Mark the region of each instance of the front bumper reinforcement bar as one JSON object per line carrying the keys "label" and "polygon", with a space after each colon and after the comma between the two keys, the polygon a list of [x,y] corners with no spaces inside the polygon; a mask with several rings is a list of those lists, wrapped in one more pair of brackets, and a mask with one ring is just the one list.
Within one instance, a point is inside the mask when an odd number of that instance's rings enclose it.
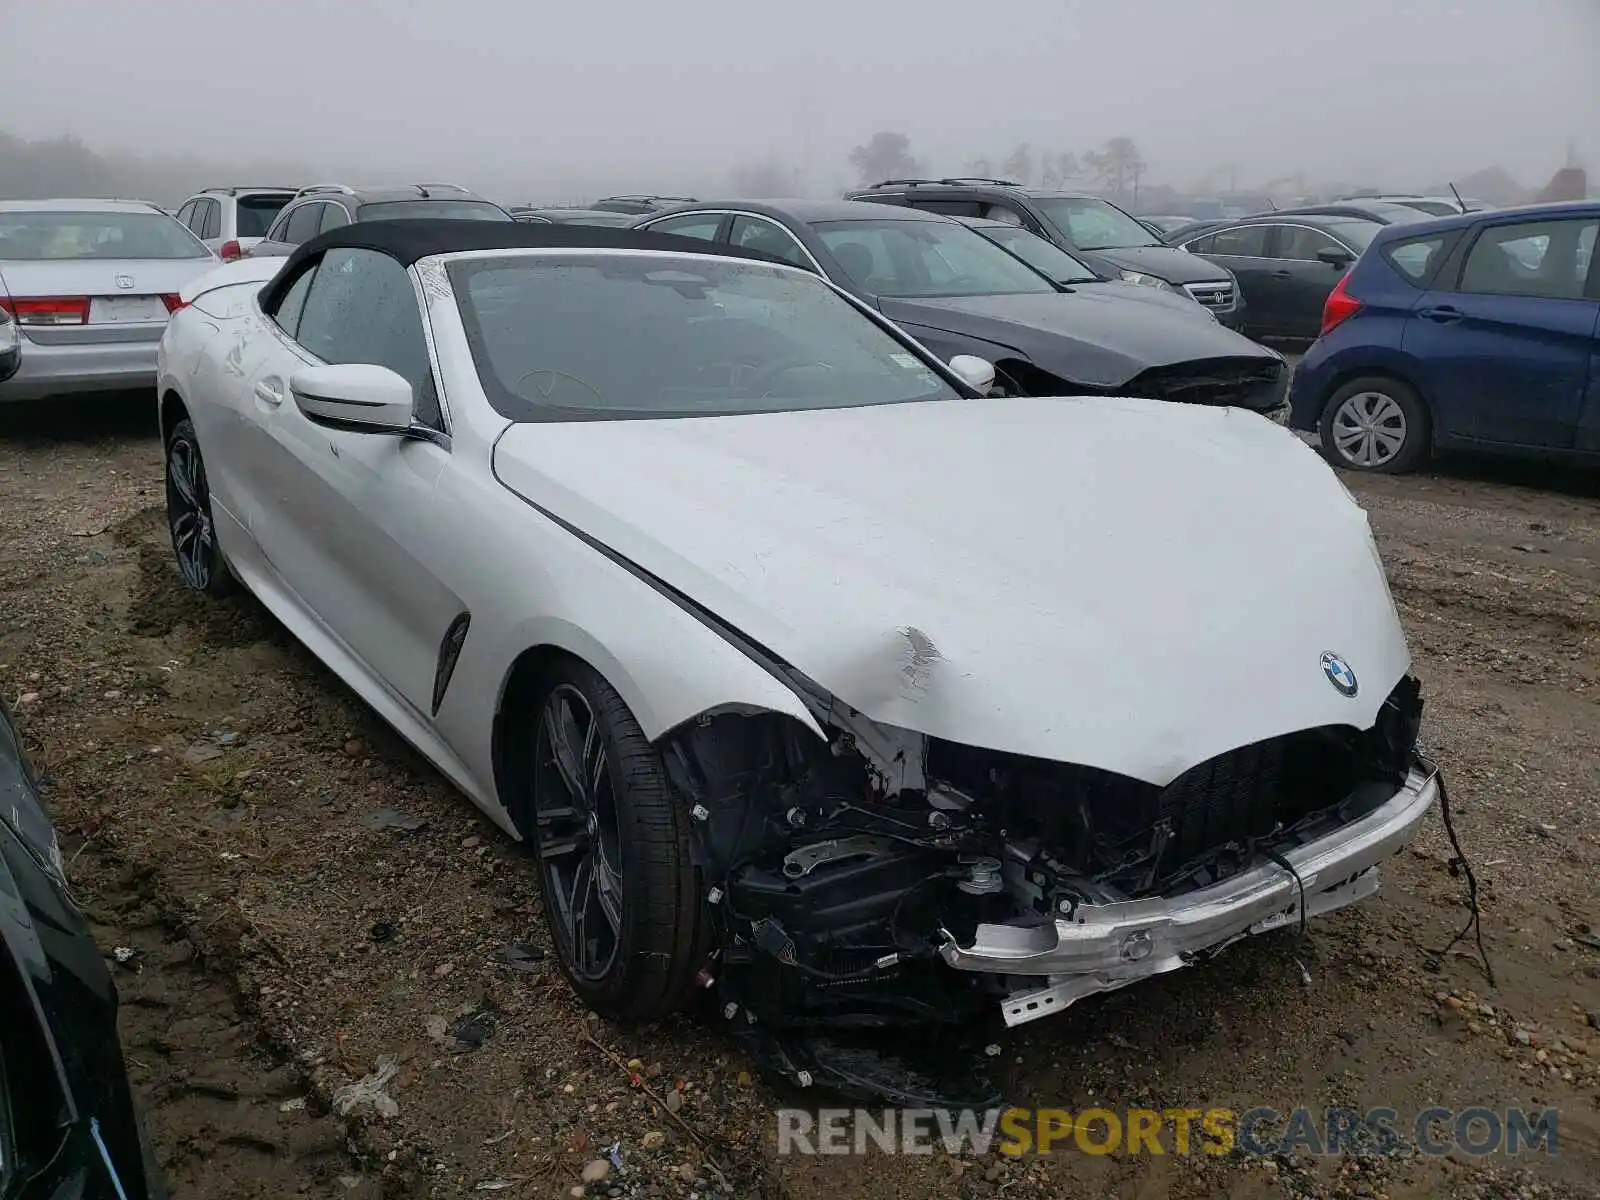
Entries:
{"label": "front bumper reinforcement bar", "polygon": [[1007,976],[1044,977],[1042,988],[1014,991],[1002,1004],[1007,1025],[1016,1025],[1058,1012],[1084,996],[1115,989],[1186,965],[1241,938],[1298,922],[1302,885],[1307,919],[1371,896],[1378,888],[1376,866],[1408,844],[1438,797],[1437,774],[1413,768],[1400,790],[1370,813],[1315,840],[1282,852],[1293,871],[1266,860],[1214,885],[1172,898],[1156,897],[1099,905],[1081,904],[1071,917],[1035,926],[980,924],[970,945],[961,945],[948,933],[939,951],[947,964],[958,969]]}

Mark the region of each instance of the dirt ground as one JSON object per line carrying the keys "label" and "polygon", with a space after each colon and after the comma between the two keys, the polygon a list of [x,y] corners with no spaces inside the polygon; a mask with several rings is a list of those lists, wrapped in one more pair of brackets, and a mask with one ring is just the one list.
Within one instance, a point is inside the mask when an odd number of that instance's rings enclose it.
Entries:
{"label": "dirt ground", "polygon": [[[529,862],[248,598],[209,604],[181,590],[163,525],[160,457],[144,398],[0,413],[0,683],[44,776],[75,884],[105,945],[137,952],[120,972],[126,1052],[177,1200],[261,1197],[566,1196],[614,1144],[622,1166],[588,1185],[588,1196],[942,1197],[1581,1196],[1600,1191],[1600,498],[1600,476],[1466,464],[1398,480],[1349,480],[1371,513],[1428,698],[1423,740],[1448,771],[1458,831],[1482,887],[1484,938],[1498,982],[1491,987],[1466,948],[1432,961],[1466,914],[1440,821],[1390,866],[1377,899],[1314,923],[1306,945],[1290,934],[1239,945],[1210,962],[996,1037],[1008,1101],[1065,1107],[1392,1106],[1405,1117],[1431,1105],[1559,1108],[1559,1153],[1478,1159],[1397,1154],[1379,1159],[1092,1157],[1072,1150],[1043,1159],[777,1156],[773,1108],[819,1098],[769,1083],[710,1026],[690,1021],[629,1031],[587,1018],[551,965]],[[395,1114],[334,1113],[333,1096],[389,1056]]]}

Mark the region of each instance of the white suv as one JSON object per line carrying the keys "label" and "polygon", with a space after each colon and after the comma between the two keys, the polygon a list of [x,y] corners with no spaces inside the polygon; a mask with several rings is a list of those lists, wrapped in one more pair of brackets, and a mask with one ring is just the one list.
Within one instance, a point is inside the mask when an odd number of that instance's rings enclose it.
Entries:
{"label": "white suv", "polygon": [[187,201],[177,210],[176,217],[226,262],[241,258],[260,240],[280,210],[295,196],[297,189],[290,187],[266,186],[209,187]]}

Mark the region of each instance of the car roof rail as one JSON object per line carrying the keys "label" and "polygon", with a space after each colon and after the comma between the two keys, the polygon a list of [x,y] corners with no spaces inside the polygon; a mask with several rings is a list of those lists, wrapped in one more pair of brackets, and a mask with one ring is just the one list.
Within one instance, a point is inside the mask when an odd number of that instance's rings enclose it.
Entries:
{"label": "car roof rail", "polygon": [[331,183],[333,184],[320,184],[303,187],[296,191],[294,198],[298,199],[303,196],[328,193],[348,195],[355,195],[355,189],[345,184]]}
{"label": "car roof rail", "polygon": [[438,190],[449,191],[464,194],[472,194],[469,189],[457,184],[448,182],[424,182],[411,185],[416,187],[426,197],[430,190]]}
{"label": "car roof rail", "polygon": [[910,186],[939,183],[943,181],[926,178],[893,178],[868,185],[864,190],[870,190],[882,187],[895,186]]}
{"label": "car roof rail", "polygon": [[197,194],[218,193],[232,196],[247,191],[280,191],[292,193],[296,193],[298,189],[291,185],[262,184],[255,185],[211,186],[201,188]]}
{"label": "car roof rail", "polygon": [[697,199],[693,197],[656,194],[620,194],[601,197],[596,202],[603,200],[622,201],[641,201],[674,200],[690,203],[696,203]]}
{"label": "car roof rail", "polygon": [[989,177],[975,176],[967,177],[945,177],[936,182],[944,184],[982,184],[1009,187],[1021,187],[1026,185],[1016,181]]}

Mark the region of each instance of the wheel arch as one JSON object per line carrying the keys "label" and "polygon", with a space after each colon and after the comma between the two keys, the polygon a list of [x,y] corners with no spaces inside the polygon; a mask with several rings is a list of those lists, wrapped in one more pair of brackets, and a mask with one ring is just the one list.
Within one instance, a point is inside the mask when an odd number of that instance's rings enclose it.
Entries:
{"label": "wheel arch", "polygon": [[516,753],[515,720],[529,714],[551,669],[564,660],[576,660],[602,677],[623,699],[649,741],[658,746],[677,730],[701,718],[728,713],[781,715],[797,720],[821,738],[824,734],[806,705],[788,686],[724,642],[728,657],[718,662],[695,657],[693,648],[683,646],[681,658],[662,652],[634,659],[634,667],[625,666],[622,654],[576,626],[563,622],[543,630],[543,637],[525,639],[523,648],[506,658],[497,691],[490,732],[490,759],[496,798],[516,823],[529,763]]}
{"label": "wheel arch", "polygon": [[[1334,466],[1390,473],[1404,473],[1415,469],[1436,454],[1439,448],[1438,423],[1433,405],[1407,374],[1400,371],[1380,369],[1353,372],[1343,376],[1331,390],[1317,417],[1316,424],[1323,456]],[[1407,408],[1414,407],[1417,411],[1413,423],[1421,427],[1414,439],[1409,432],[1389,458],[1374,464],[1357,464],[1347,459],[1342,451],[1335,449],[1332,424],[1337,415],[1332,403],[1343,393],[1354,395],[1377,392],[1389,384],[1390,401],[1411,421]],[[1393,394],[1402,391],[1407,395],[1398,398]]]}
{"label": "wheel arch", "polygon": [[168,386],[161,395],[158,407],[158,425],[160,437],[164,446],[171,430],[176,424],[190,415],[185,402],[177,390]]}
{"label": "wheel arch", "polygon": [[1342,388],[1360,378],[1380,378],[1392,380],[1410,389],[1427,411],[1431,442],[1437,425],[1436,408],[1425,388],[1417,382],[1415,372],[1409,371],[1402,365],[1388,360],[1379,362],[1341,367],[1331,375],[1320,396],[1315,411],[1315,419],[1319,424],[1333,398]]}

